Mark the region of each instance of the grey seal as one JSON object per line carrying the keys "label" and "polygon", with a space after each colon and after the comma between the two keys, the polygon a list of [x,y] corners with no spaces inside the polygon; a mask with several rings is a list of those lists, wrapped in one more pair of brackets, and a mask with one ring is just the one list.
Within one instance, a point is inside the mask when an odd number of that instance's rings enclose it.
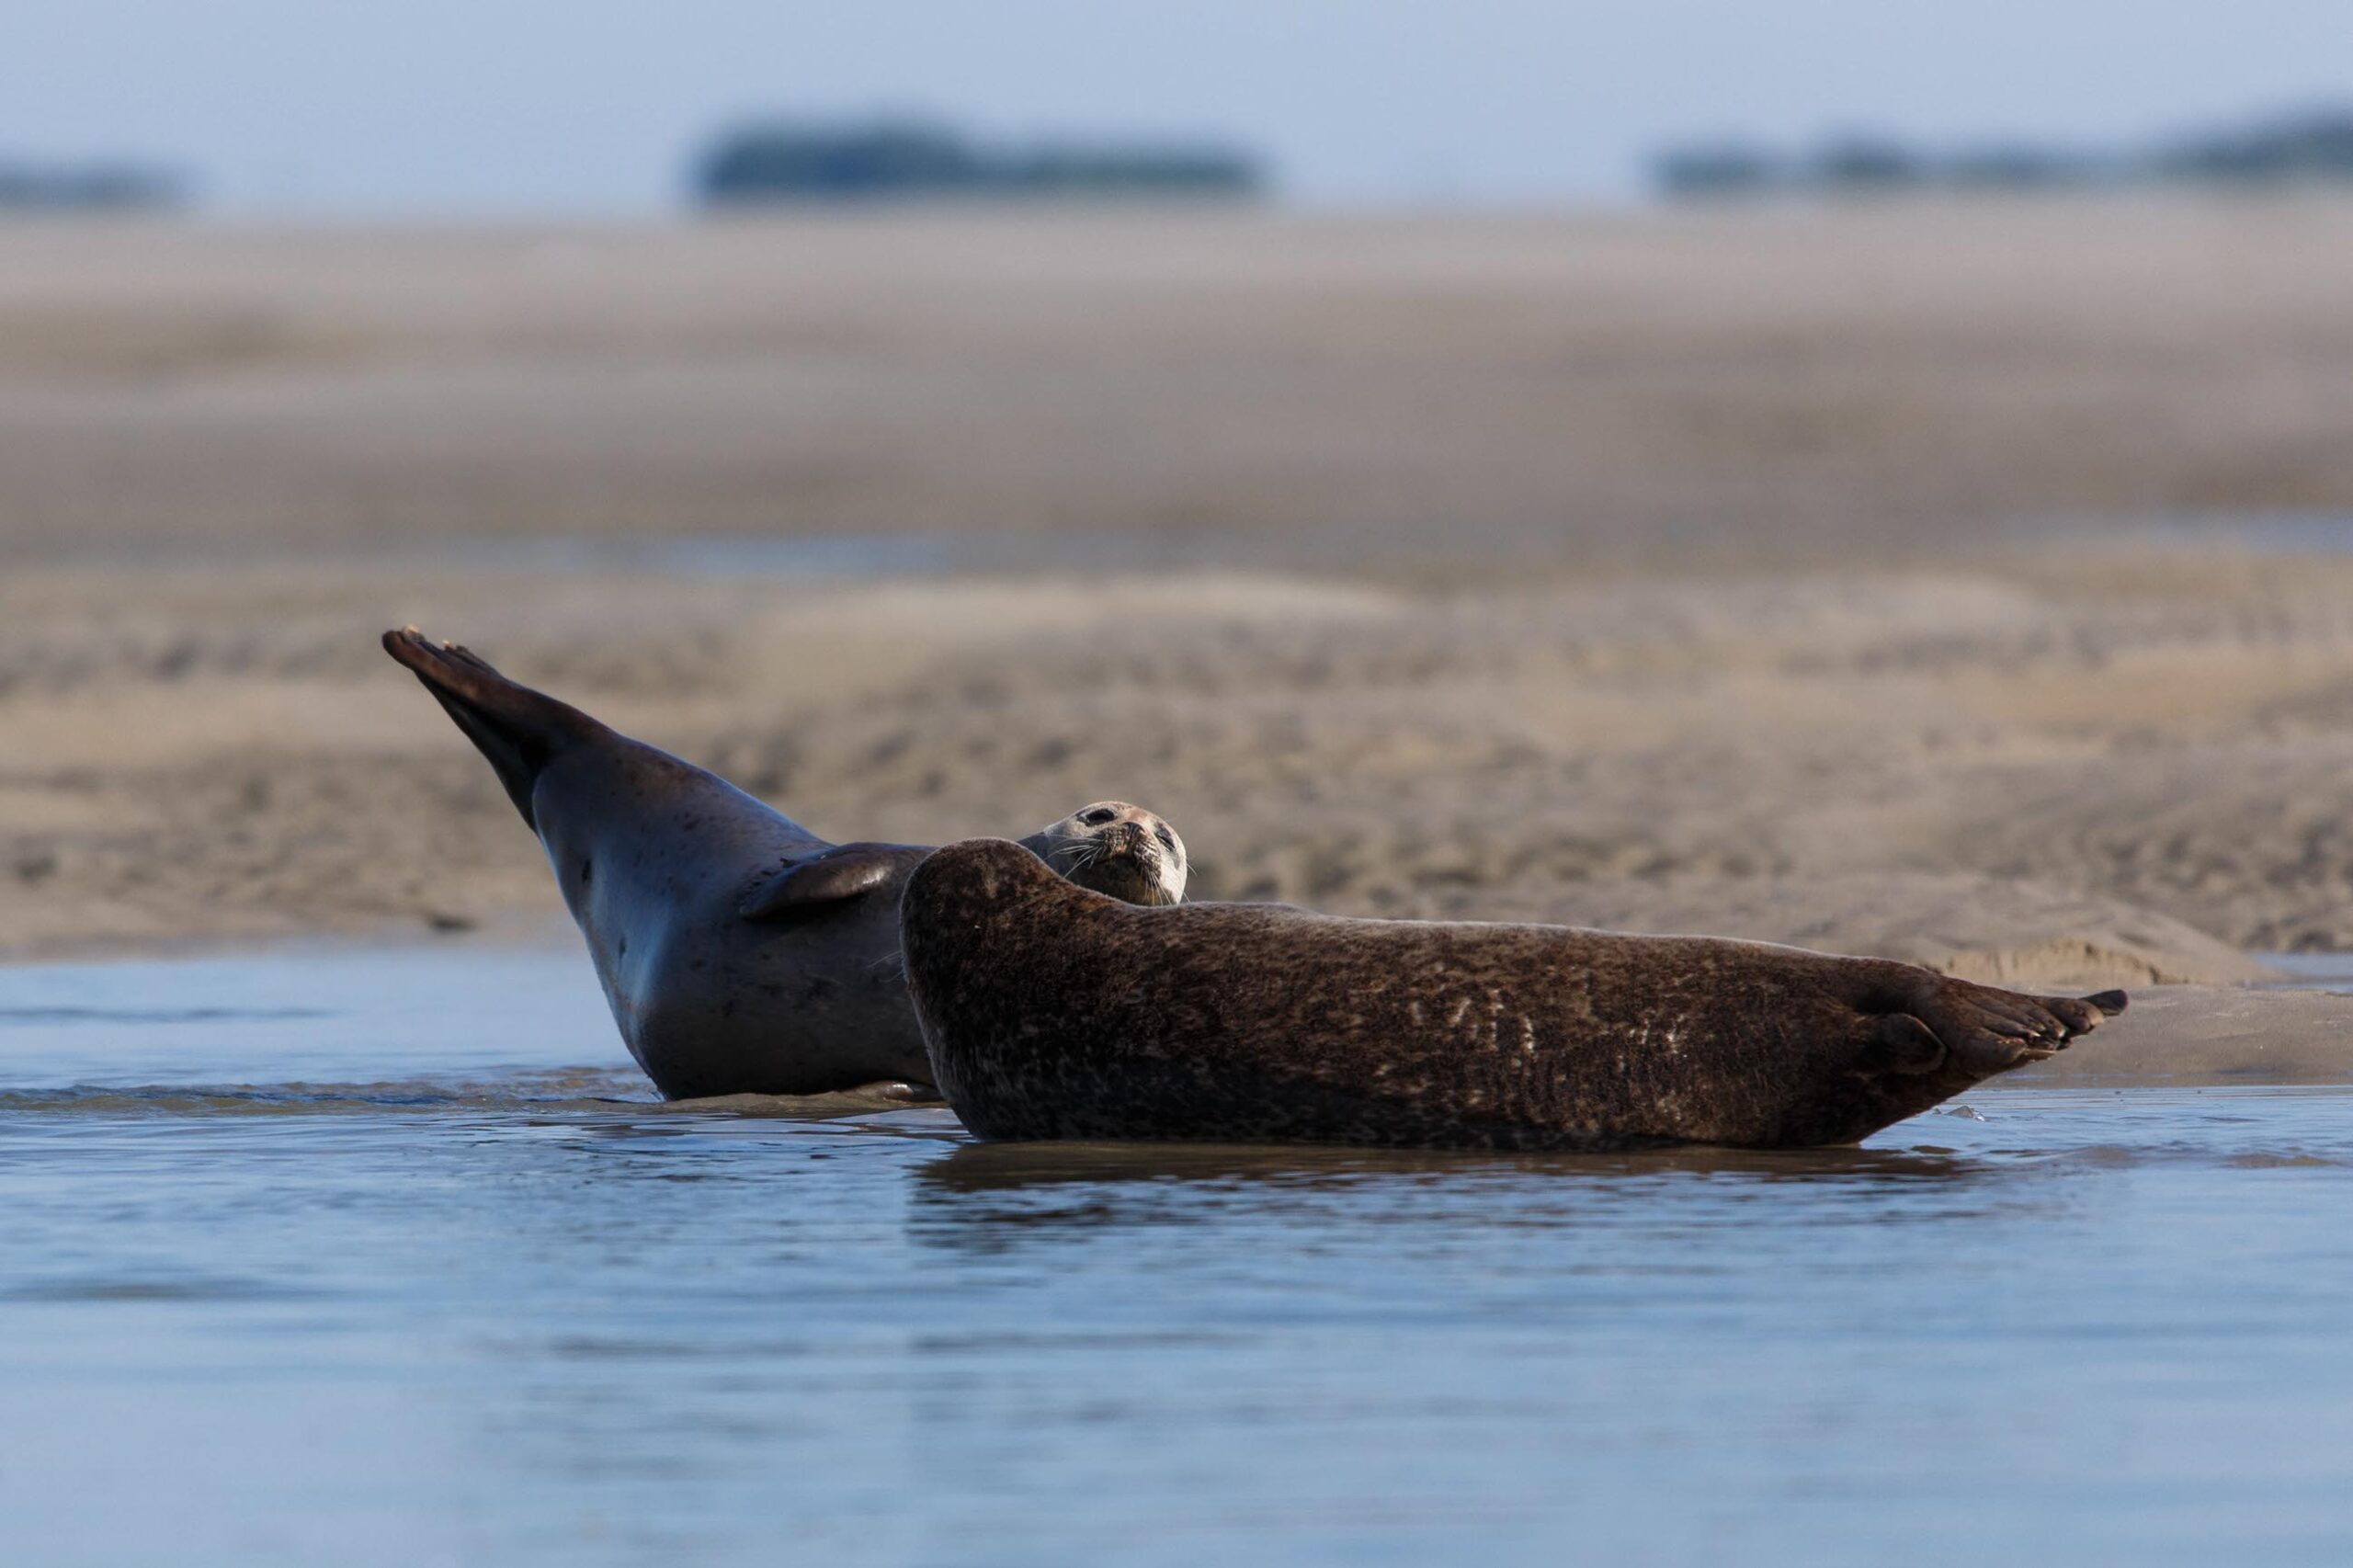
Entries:
{"label": "grey seal", "polygon": [[[929,1084],[927,1059],[899,968],[896,906],[904,879],[931,851],[926,846],[830,842],[712,774],[614,731],[577,710],[507,678],[476,654],[408,629],[384,633],[384,648],[415,675],[490,763],[510,799],[544,846],[565,903],[583,933],[616,1022],[631,1055],[666,1098],[744,1093],[809,1095],[881,1083]],[[1188,868],[1181,838],[1158,816],[1122,801],[1086,807],[1021,842],[1042,875],[1047,862],[1108,895],[1172,904],[1182,898]]]}
{"label": "grey seal", "polygon": [[1212,903],[1142,910],[1059,881],[1015,844],[977,839],[940,848],[908,879],[900,914],[906,972],[931,1058],[931,1078],[969,1129],[985,1140],[1170,1139],[1607,1151],[1684,1142],[1771,1148],[1849,1144],[2008,1068],[2048,1056],[2127,1005],[2121,992],[2079,999],[2032,996],[1967,983],[1909,964],[1701,937],[1637,937],[1551,926],[1347,919],[1279,905]]}

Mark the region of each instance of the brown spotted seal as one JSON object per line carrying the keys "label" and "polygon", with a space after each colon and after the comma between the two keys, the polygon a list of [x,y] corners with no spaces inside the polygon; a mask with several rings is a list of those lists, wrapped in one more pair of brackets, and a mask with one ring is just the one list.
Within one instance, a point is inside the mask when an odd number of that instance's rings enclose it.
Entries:
{"label": "brown spotted seal", "polygon": [[[629,1051],[666,1097],[748,1093],[806,1095],[889,1082],[928,1084],[929,1068],[897,960],[897,899],[905,876],[931,851],[925,846],[829,842],[709,772],[620,734],[568,705],[510,680],[465,648],[431,642],[413,628],[384,634],[385,649],[415,675],[489,761],[519,812],[543,843],[564,901],[583,933]],[[1182,899],[1188,869],[1183,843],[1161,818],[1121,801],[1091,805],[1023,840],[1025,854],[1109,895],[1166,904]]]}
{"label": "brown spotted seal", "polygon": [[1166,909],[1137,909],[1056,880],[1029,854],[1006,841],[972,840],[939,849],[908,879],[900,916],[906,971],[931,1057],[931,1078],[969,1128],[984,1139],[1160,1139],[1590,1150],[1694,1142],[1769,1148],[1850,1143],[2010,1067],[2049,1055],[2126,1005],[2120,992],[2077,999],[2030,996],[1961,982],[1914,965],[1714,938],[1636,937],[1548,926],[1344,919],[1279,905],[1199,903]]}

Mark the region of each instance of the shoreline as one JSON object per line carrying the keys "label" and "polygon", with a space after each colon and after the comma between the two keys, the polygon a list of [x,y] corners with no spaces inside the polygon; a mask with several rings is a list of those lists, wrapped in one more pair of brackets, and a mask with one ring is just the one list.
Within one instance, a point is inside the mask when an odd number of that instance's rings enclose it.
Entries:
{"label": "shoreline", "polygon": [[1194,846],[1201,897],[1295,902],[1337,914],[1540,921],[1638,931],[1692,931],[1906,959],[2000,983],[2098,986],[2257,979],[2245,951],[2353,947],[2353,559],[2121,559],[2060,573],[2042,563],[1526,581],[1503,596],[1261,571],[754,580],[557,576],[518,598],[510,579],[454,573],[330,580],[268,568],[136,580],[89,571],[13,574],[0,587],[0,869],[18,892],[0,904],[0,955],[146,950],[288,937],[562,923],[541,853],[467,743],[374,644],[381,626],[411,623],[471,642],[517,676],[748,788],[828,836],[925,843],[1023,834],[1092,798],[1132,798],[1173,820]]}
{"label": "shoreline", "polygon": [[[2258,1087],[2353,1085],[2353,963],[2330,987],[2309,980],[2222,986],[2161,984],[2135,988],[2126,1012],[2054,1057],[1989,1079],[1971,1093],[2028,1088]],[[0,973],[38,979],[41,972],[125,966],[274,965],[310,960],[347,963],[383,958],[403,965],[439,957],[479,965],[506,957],[540,960],[576,960],[582,995],[595,992],[594,973],[570,929],[527,936],[518,926],[497,937],[475,932],[442,939],[386,940],[361,935],[71,958],[0,958]],[[838,1115],[848,1109],[901,1108],[895,1103],[833,1094],[806,1102],[788,1096],[737,1096],[676,1107],[756,1115]],[[627,1060],[617,1040],[609,1042],[614,1062]]]}

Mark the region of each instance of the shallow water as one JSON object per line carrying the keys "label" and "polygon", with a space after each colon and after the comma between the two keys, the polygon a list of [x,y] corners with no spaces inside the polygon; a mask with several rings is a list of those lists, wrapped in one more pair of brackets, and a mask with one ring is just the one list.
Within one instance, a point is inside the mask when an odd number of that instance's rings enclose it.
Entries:
{"label": "shallow water", "polygon": [[2273,983],[2284,989],[2320,990],[2339,993],[2353,993],[2353,953],[2332,952],[2312,953],[2259,951],[2249,955],[2275,971],[2280,977]]}
{"label": "shallow water", "polygon": [[627,1066],[578,955],[412,952],[0,971],[0,1560],[22,1563],[1041,1562],[2344,1562],[2353,1547],[2353,1096],[2343,1090],[1985,1090],[1845,1153],[1535,1159],[1221,1150],[976,1147],[938,1109],[806,1120],[657,1106]]}

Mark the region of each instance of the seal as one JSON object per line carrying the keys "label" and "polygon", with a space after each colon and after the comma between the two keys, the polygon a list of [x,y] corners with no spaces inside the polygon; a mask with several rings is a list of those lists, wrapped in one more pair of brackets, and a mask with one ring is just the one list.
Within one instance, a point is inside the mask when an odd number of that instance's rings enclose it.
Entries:
{"label": "seal", "polygon": [[1166,906],[1181,903],[1190,875],[1187,853],[1174,829],[1156,814],[1123,801],[1094,803],[1018,842],[1071,882],[1139,906]]}
{"label": "seal", "polygon": [[[809,1095],[885,1083],[929,1085],[928,1063],[898,961],[897,903],[905,877],[932,851],[926,846],[829,842],[713,774],[616,732],[577,710],[510,679],[461,646],[433,642],[412,628],[384,633],[384,648],[417,677],[490,763],[511,801],[543,845],[565,903],[583,933],[615,1020],[631,1055],[666,1098],[736,1094]],[[1182,841],[1161,818],[1123,801],[1086,807],[1023,841],[1021,852],[1049,880],[1046,861],[1107,896],[1173,904],[1182,898],[1188,869]]]}
{"label": "seal", "polygon": [[2081,999],[2030,996],[1952,979],[1915,965],[1701,937],[1637,937],[1550,926],[1347,919],[1279,905],[1216,903],[1139,909],[1059,881],[1015,844],[976,839],[938,850],[908,880],[900,913],[906,972],[931,1058],[931,1081],[980,1138],[1303,1142],[1519,1150],[1615,1150],[1688,1142],[1771,1148],[1848,1144],[2012,1066],[2049,1056],[2127,1004],[2117,991]]}

